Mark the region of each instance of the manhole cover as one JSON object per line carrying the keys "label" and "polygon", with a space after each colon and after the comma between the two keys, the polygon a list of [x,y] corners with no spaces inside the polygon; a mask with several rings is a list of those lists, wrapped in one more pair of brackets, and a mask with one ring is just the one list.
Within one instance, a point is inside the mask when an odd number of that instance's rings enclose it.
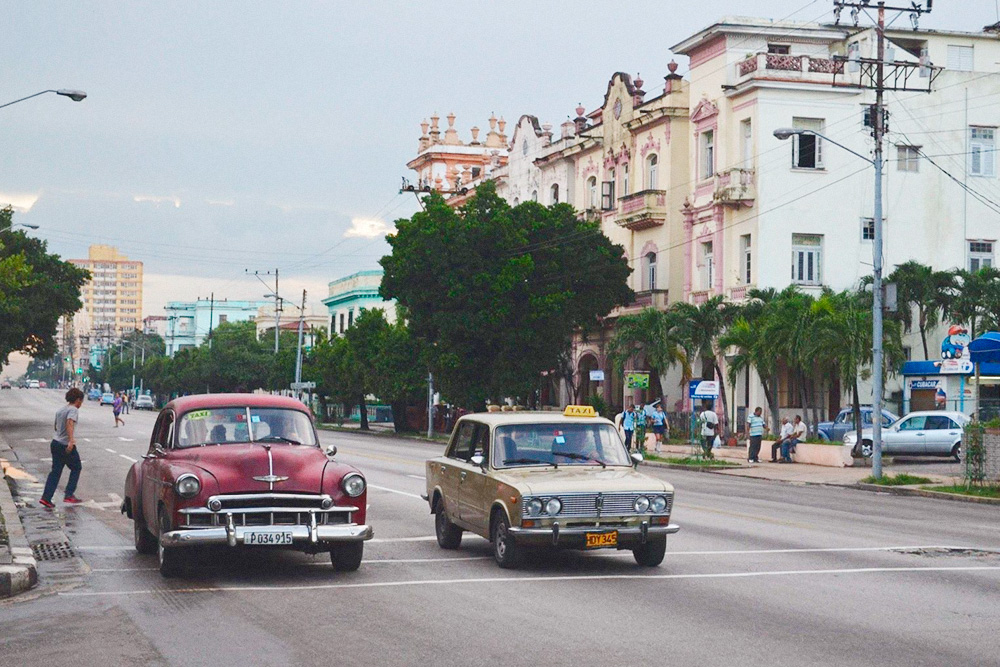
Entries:
{"label": "manhole cover", "polygon": [[56,542],[54,543],[39,543],[32,545],[33,554],[37,561],[48,561],[59,560],[76,557],[76,554],[69,542]]}

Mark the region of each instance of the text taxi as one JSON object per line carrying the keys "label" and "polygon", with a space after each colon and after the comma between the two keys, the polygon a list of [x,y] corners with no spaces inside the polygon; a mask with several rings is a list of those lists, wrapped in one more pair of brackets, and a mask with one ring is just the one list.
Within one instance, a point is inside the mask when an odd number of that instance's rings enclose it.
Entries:
{"label": "text taxi", "polygon": [[657,567],[664,558],[667,534],[676,533],[680,527],[669,522],[674,496],[673,486],[638,472],[633,465],[642,460],[638,453],[630,457],[613,423],[598,416],[591,406],[568,406],[563,414],[538,412],[488,413],[466,415],[458,421],[444,455],[426,462],[427,499],[435,519],[437,541],[443,549],[459,548],[464,529],[490,539],[496,562],[503,568],[517,567],[526,546],[549,546],[577,549],[612,548],[631,549],[638,564]]}

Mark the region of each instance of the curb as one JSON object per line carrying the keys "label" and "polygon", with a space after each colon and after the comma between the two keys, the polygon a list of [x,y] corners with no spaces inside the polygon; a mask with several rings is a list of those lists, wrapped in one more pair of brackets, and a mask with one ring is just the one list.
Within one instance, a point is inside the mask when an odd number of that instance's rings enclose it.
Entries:
{"label": "curb", "polygon": [[680,464],[667,463],[656,461],[644,460],[641,465],[647,465],[651,467],[671,469],[707,473],[717,473],[721,471],[739,469],[745,467],[738,464],[730,466],[691,466]]}
{"label": "curb", "polygon": [[[14,596],[28,590],[38,583],[37,563],[27,538],[11,492],[6,474],[6,465],[4,465],[4,475],[0,481],[0,509],[9,539],[12,563],[8,565],[0,565],[0,599]],[[14,453],[6,444],[0,443],[0,459],[7,461],[16,460]]]}
{"label": "curb", "polygon": [[996,505],[1000,505],[1000,498],[991,498],[972,496],[966,496],[905,486],[889,486],[861,483],[853,485],[860,490],[904,496],[917,496],[961,502]]}
{"label": "curb", "polygon": [[367,431],[362,431],[358,429],[333,425],[324,425],[317,425],[318,430],[340,433],[356,434],[358,435],[374,437],[403,439],[430,445],[441,446],[446,446],[449,441],[445,439],[439,440],[429,440],[425,437],[407,434],[398,434],[393,431],[387,431],[383,432],[371,430]]}

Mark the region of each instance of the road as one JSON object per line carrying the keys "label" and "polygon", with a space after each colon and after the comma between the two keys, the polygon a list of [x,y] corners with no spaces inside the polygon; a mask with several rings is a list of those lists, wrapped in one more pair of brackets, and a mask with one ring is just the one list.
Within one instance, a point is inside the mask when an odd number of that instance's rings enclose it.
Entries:
{"label": "road", "polygon": [[658,569],[637,568],[629,552],[542,553],[516,572],[498,570],[485,540],[466,537],[460,552],[442,552],[433,539],[433,521],[423,500],[423,462],[442,448],[416,441],[324,432],[321,440],[339,446],[338,458],[358,466],[369,478],[370,521],[377,531],[358,573],[336,574],[326,558],[281,551],[249,555],[225,553],[201,560],[180,579],[162,580],[151,557],[134,553],[130,522],[117,511],[126,469],[146,450],[154,414],[127,414],[125,427],[114,429],[110,408],[85,403],[78,428],[84,470],[78,494],[89,502],[48,512],[36,505],[46,471],[52,412],[61,404],[61,391],[15,390],[0,393],[0,436],[16,449],[21,467],[37,479],[17,483],[32,542],[68,539],[73,551],[40,563],[40,586],[27,596],[0,604],[0,665],[479,665],[795,665],[997,665],[1000,657],[1000,509],[994,506],[875,494],[840,487],[804,486],[661,469],[646,471],[674,482],[678,492],[673,519],[683,530],[669,540],[666,561]]}

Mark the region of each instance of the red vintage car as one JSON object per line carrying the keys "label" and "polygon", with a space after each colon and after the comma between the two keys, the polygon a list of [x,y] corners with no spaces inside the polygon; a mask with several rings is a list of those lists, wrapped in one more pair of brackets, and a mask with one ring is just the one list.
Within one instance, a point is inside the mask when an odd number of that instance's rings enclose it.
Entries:
{"label": "red vintage car", "polygon": [[334,460],[336,448],[321,449],[309,410],[301,402],[287,397],[247,394],[213,394],[182,397],[169,402],[157,417],[147,454],[130,468],[126,479],[122,512],[133,519],[135,547],[140,553],[158,553],[160,573],[168,577],[180,572],[188,549],[204,545],[255,546],[298,549],[309,553],[329,552],[335,569],[350,572],[361,566],[364,542],[374,534],[366,522],[366,479],[357,469]]}

